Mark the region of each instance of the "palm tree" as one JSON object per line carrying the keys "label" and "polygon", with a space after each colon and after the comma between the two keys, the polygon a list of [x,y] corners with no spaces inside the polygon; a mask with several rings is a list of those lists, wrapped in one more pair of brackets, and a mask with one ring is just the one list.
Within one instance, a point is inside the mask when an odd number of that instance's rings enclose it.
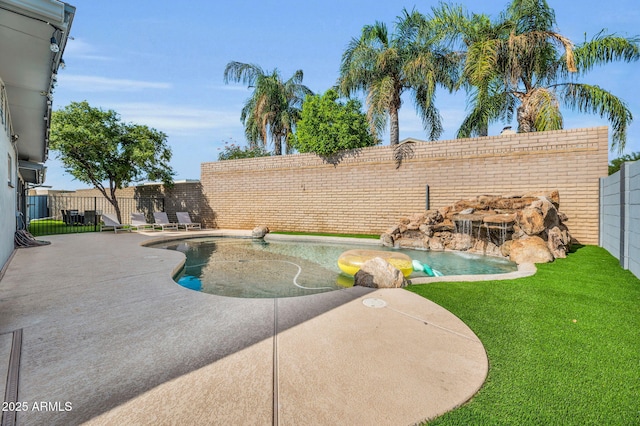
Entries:
{"label": "palm tree", "polygon": [[583,113],[595,113],[607,118],[612,126],[612,147],[623,151],[626,140],[626,130],[632,119],[631,112],[622,100],[598,86],[576,82],[577,78],[599,65],[619,60],[630,62],[640,59],[639,39],[599,33],[592,40],[576,45],[555,30],[555,14],[545,0],[514,0],[496,22],[492,22],[484,15],[468,15],[459,7],[442,6],[433,10],[433,22],[437,25],[440,36],[453,42],[463,51],[465,60],[460,85],[469,88],[471,110],[457,134],[462,137],[480,133],[491,122],[500,119],[509,121],[515,112],[518,124],[518,131],[525,132],[562,129],[561,105]]}
{"label": "palm tree", "polygon": [[245,127],[245,134],[252,148],[260,146],[265,146],[269,135],[274,146],[274,155],[282,155],[283,144],[288,153],[290,139],[295,129],[295,125],[299,118],[302,104],[306,95],[313,95],[312,91],[302,84],[303,76],[302,70],[297,70],[289,80],[283,82],[278,70],[274,69],[269,75],[257,65],[232,61],[227,64],[224,73],[224,83],[241,82],[254,90],[250,98],[246,101],[241,113],[241,120]]}
{"label": "palm tree", "polygon": [[508,33],[509,29],[502,21],[494,22],[485,14],[476,14],[470,15],[459,6],[442,3],[437,8],[433,8],[433,17],[429,20],[439,38],[458,51],[461,66],[460,79],[456,82],[455,89],[464,88],[467,92],[470,111],[458,130],[457,137],[462,138],[476,136],[488,136],[488,124],[497,120],[512,121],[512,98],[505,95],[501,88],[502,80],[496,70],[497,53],[501,43],[502,35]]}
{"label": "palm tree", "polygon": [[399,144],[399,125],[398,112],[402,104],[401,94],[410,90],[418,113],[431,140],[437,139],[443,132],[441,116],[434,104],[436,86],[440,85],[451,90],[455,80],[456,58],[447,51],[434,44],[422,15],[414,11],[410,13],[405,10],[396,23],[395,33],[390,35],[386,25],[380,22],[363,27],[360,38],[353,38],[343,54],[337,86],[344,95],[348,96],[357,91],[366,92],[367,116],[372,128],[372,134],[380,135],[386,126],[388,116],[390,123],[390,145]]}

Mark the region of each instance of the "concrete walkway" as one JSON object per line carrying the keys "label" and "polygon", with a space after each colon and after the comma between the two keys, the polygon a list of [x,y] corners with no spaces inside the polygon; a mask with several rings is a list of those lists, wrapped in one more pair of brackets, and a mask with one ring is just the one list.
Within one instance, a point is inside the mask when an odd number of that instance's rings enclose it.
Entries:
{"label": "concrete walkway", "polygon": [[128,424],[255,425],[335,425],[409,425],[443,414],[470,399],[484,382],[489,364],[482,343],[466,325],[446,310],[424,298],[401,289],[376,290],[355,288],[308,296],[276,299],[241,299],[202,294],[178,286],[170,277],[184,260],[182,253],[140,246],[151,236],[134,233],[92,233],[45,237],[52,245],[17,250],[0,284],[0,369],[7,370],[15,330],[23,330],[17,398],[24,410],[16,413],[18,425]]}

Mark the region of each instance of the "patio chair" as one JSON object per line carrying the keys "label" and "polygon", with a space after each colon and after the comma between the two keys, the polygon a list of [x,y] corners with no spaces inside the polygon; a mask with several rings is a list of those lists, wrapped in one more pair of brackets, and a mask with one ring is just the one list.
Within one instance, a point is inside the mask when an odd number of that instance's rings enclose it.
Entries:
{"label": "patio chair", "polygon": [[104,230],[113,230],[116,234],[118,230],[125,230],[131,233],[131,227],[128,225],[124,225],[120,223],[117,219],[107,214],[102,213],[102,221],[100,225],[100,233]]}
{"label": "patio chair", "polygon": [[96,211],[94,210],[85,210],[83,217],[83,225],[95,225],[96,223],[97,216],[96,215]]}
{"label": "patio chair", "polygon": [[171,229],[178,230],[178,224],[170,222],[167,216],[166,212],[153,212],[155,223],[153,228],[159,228],[162,230]]}
{"label": "patio chair", "polygon": [[130,216],[131,222],[131,228],[137,230],[146,230],[144,229],[154,230],[154,224],[147,222],[144,214],[137,212],[132,212]]}
{"label": "patio chair", "polygon": [[178,227],[184,227],[186,231],[190,230],[191,229],[201,229],[201,224],[199,223],[195,223],[191,221],[190,216],[188,212],[177,212],[176,214],[178,222]]}

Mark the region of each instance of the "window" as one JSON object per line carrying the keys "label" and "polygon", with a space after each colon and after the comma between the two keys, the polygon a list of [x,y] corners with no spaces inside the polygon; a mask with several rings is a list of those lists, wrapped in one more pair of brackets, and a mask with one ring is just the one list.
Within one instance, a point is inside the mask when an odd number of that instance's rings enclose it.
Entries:
{"label": "window", "polygon": [[7,166],[8,174],[8,186],[13,187],[13,169],[12,158],[10,154],[8,154],[8,168]]}

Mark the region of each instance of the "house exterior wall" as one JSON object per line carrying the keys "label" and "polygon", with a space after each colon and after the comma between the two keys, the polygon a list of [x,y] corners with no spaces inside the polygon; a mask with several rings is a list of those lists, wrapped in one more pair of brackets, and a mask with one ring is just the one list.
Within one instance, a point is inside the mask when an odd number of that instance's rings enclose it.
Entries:
{"label": "house exterior wall", "polygon": [[11,142],[10,117],[2,80],[0,80],[0,159],[1,163],[0,196],[0,270],[3,268],[14,250],[14,235],[16,228],[16,218],[17,196],[16,189],[18,185],[17,166],[17,154]]}
{"label": "house exterior wall", "polygon": [[306,154],[201,163],[201,180],[205,203],[211,210],[211,215],[202,217],[206,227],[250,229],[259,224],[267,225],[272,230],[349,233],[382,233],[402,217],[426,210],[426,188],[428,184],[430,208],[440,208],[460,200],[483,194],[520,194],[532,191],[558,189],[560,194],[560,210],[567,215],[570,232],[580,243],[597,244],[599,232],[599,178],[607,175],[608,159],[608,127],[588,128],[419,143],[412,144],[413,154],[398,167],[393,159],[393,147],[381,146],[362,149],[353,155],[343,157],[335,166],[312,154]]}

